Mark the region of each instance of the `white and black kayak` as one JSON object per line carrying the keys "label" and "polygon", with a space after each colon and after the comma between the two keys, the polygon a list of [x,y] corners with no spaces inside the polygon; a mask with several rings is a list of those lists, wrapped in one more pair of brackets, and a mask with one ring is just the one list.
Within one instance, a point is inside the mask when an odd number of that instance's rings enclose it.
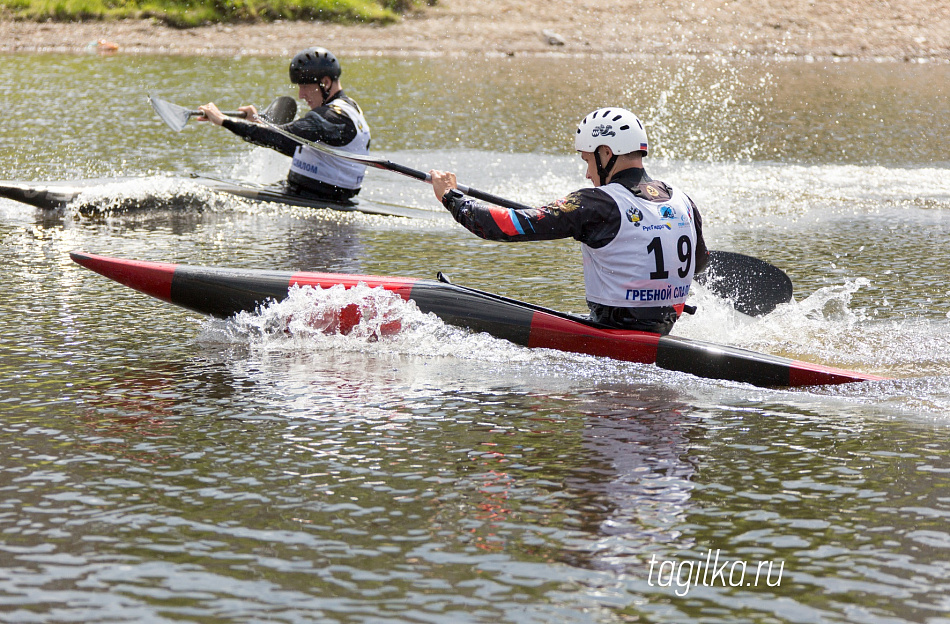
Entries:
{"label": "white and black kayak", "polygon": [[[357,198],[347,201],[334,201],[304,194],[289,193],[279,184],[267,185],[193,174],[187,177],[115,178],[86,179],[67,181],[0,181],[0,196],[45,210],[62,209],[74,203],[80,212],[93,213],[114,207],[114,198],[101,191],[113,187],[134,188],[139,181],[144,189],[156,185],[162,191],[151,195],[148,190],[119,198],[122,208],[128,210],[153,210],[166,208],[180,200],[187,204],[190,189],[198,187],[259,202],[272,202],[284,205],[386,216],[414,218],[431,218],[442,213],[415,208],[361,201]],[[181,189],[178,195],[169,195],[169,189]]]}
{"label": "white and black kayak", "polygon": [[446,323],[495,336],[531,348],[546,348],[654,365],[703,377],[739,381],[759,386],[790,387],[838,384],[879,380],[883,378],[866,373],[829,367],[686,338],[610,328],[583,317],[564,313],[493,294],[440,281],[400,277],[220,268],[132,260],[75,252],[70,254],[75,262],[106,277],[158,299],[208,315],[226,318],[243,311],[252,311],[269,301],[285,299],[293,285],[327,288],[339,285],[349,288],[361,283],[373,288],[382,288],[416,304],[424,312],[433,313]]}

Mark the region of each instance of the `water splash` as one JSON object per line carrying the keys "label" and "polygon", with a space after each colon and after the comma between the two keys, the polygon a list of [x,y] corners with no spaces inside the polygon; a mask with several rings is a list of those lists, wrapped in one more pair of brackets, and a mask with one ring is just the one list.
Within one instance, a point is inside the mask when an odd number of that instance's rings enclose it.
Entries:
{"label": "water splash", "polygon": [[730,302],[717,298],[699,285],[694,285],[691,302],[700,309],[695,317],[684,316],[674,329],[674,334],[817,363],[853,368],[892,377],[939,375],[950,375],[950,351],[946,347],[950,339],[950,321],[917,318],[877,320],[866,308],[852,306],[856,293],[873,285],[868,279],[847,279],[841,284],[821,288],[802,300],[780,305],[769,315],[755,318],[736,312]]}
{"label": "water splash", "polygon": [[242,318],[249,327],[257,328],[261,335],[282,333],[305,339],[329,335],[349,336],[359,341],[374,342],[385,336],[393,336],[403,329],[403,324],[410,328],[422,320],[415,306],[406,304],[398,295],[381,288],[370,288],[364,284],[360,284],[350,290],[339,284],[327,289],[317,287],[293,285],[286,300],[274,303],[260,314],[252,315],[245,313],[237,320],[240,325]]}
{"label": "water splash", "polygon": [[244,312],[227,321],[206,321],[199,337],[200,341],[246,344],[253,348],[267,350],[342,351],[469,359],[491,362],[517,363],[531,361],[531,350],[482,333],[477,334],[446,324],[434,314],[422,312],[413,301],[405,301],[398,295],[382,288],[371,288],[362,283],[350,288],[338,285],[328,288],[294,285],[287,298],[278,302],[273,301],[253,312]]}
{"label": "water splash", "polygon": [[[759,102],[766,104],[772,100],[768,93],[774,78],[768,73],[759,76],[751,84],[746,81],[742,65],[719,59],[679,66],[667,74],[655,102],[647,106],[642,115],[651,145],[651,156],[674,160],[697,160],[713,162],[750,160],[759,153],[760,147],[757,142],[755,128],[763,119]],[[643,96],[631,90],[624,94],[624,98],[631,101]]]}
{"label": "water splash", "polygon": [[164,211],[195,212],[220,210],[228,206],[229,201],[206,187],[184,179],[164,176],[142,177],[118,179],[91,186],[75,198],[66,208],[67,214],[75,216],[107,216],[140,211]]}
{"label": "water splash", "polygon": [[256,147],[249,152],[239,155],[232,167],[228,177],[235,179],[261,184],[269,184],[285,179],[292,159],[269,148]]}

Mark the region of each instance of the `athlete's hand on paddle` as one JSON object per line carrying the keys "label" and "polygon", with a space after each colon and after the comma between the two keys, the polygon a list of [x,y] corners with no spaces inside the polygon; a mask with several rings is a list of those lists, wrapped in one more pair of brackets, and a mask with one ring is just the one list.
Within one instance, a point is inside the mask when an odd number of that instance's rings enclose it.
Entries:
{"label": "athlete's hand on paddle", "polygon": [[449,190],[458,188],[457,179],[455,174],[451,172],[446,172],[433,169],[429,171],[429,177],[437,200],[441,202],[443,197]]}
{"label": "athlete's hand on paddle", "polygon": [[202,114],[195,118],[199,121],[210,121],[216,125],[221,126],[225,118],[225,117],[214,103],[212,102],[202,106],[198,106],[198,111]]}
{"label": "athlete's hand on paddle", "polygon": [[[210,121],[216,125],[221,126],[226,117],[213,102],[212,102],[200,107],[199,105],[198,110],[202,115],[196,118],[199,121]],[[256,107],[252,105],[238,107],[237,111],[243,112],[246,119],[253,122],[259,122],[260,120]]]}

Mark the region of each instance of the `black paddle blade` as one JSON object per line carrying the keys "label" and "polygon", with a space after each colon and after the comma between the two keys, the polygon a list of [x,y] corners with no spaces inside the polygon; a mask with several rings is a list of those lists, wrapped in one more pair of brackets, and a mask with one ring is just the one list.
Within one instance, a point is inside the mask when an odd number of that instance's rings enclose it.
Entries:
{"label": "black paddle blade", "polygon": [[288,123],[292,121],[296,118],[297,110],[297,104],[295,99],[289,96],[280,96],[273,101],[268,107],[261,112],[261,116],[273,123],[280,125]]}
{"label": "black paddle blade", "polygon": [[733,303],[736,310],[752,316],[760,316],[770,313],[780,304],[791,301],[793,294],[793,285],[788,275],[776,267],[758,258],[731,252],[711,251],[709,264],[704,272],[696,276],[696,281],[719,297],[730,299]]}

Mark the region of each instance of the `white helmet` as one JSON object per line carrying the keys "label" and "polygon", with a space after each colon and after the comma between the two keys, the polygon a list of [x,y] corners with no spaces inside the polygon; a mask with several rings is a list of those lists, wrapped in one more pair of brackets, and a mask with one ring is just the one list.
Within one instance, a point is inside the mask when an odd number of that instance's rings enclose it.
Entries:
{"label": "white helmet", "polygon": [[642,123],[632,112],[621,108],[614,107],[599,109],[587,115],[578,125],[575,140],[575,146],[578,151],[593,152],[601,145],[609,147],[615,155],[623,155],[638,151],[648,153],[648,142],[646,133]]}

